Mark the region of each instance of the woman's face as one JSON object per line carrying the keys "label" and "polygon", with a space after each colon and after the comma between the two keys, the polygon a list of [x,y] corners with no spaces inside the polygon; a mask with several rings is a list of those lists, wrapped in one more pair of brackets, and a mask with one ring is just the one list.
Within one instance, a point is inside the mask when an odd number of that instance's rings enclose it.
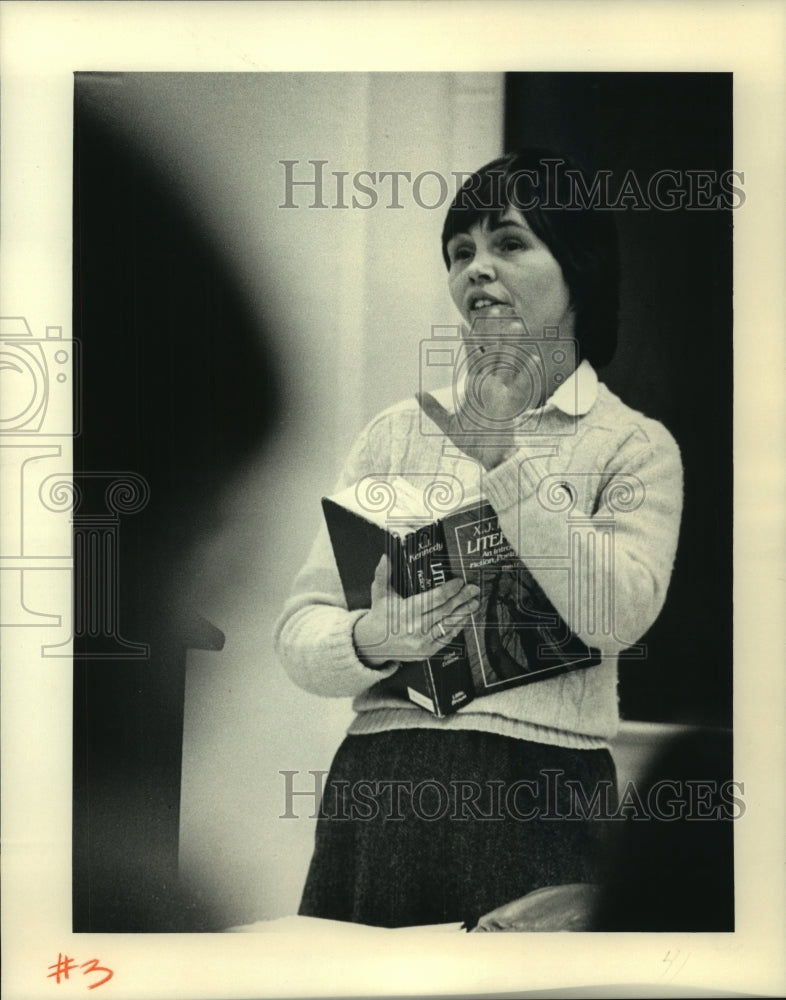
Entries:
{"label": "woman's face", "polygon": [[574,331],[574,314],[570,305],[570,294],[559,265],[544,242],[533,233],[521,212],[510,206],[498,221],[486,215],[466,233],[458,234],[449,241],[447,248],[450,263],[448,280],[450,293],[468,327],[481,317],[488,318],[517,316],[523,321],[531,337],[539,341],[543,336],[544,327],[559,327],[560,337],[571,338]]}

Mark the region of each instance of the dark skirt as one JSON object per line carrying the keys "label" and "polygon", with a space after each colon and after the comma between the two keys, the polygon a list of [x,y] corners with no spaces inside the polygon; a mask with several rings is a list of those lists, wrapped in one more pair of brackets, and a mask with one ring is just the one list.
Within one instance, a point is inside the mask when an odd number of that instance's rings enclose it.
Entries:
{"label": "dark skirt", "polygon": [[482,732],[406,729],[345,738],[337,752],[323,794],[313,853],[299,914],[390,927],[474,920],[491,910],[540,887],[598,880],[608,816],[617,808],[615,765],[608,750],[571,750]]}

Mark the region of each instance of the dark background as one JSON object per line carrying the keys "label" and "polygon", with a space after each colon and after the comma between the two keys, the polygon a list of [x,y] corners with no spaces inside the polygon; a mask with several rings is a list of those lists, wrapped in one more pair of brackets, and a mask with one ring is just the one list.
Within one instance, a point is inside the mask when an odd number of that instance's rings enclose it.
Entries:
{"label": "dark background", "polygon": [[[616,211],[622,269],[619,345],[614,361],[599,373],[602,380],[629,405],[664,423],[681,448],[685,475],[685,505],[675,569],[664,611],[642,642],[647,643],[647,660],[620,662],[621,711],[624,718],[732,726],[732,286],[732,211],[675,210]],[[618,184],[631,168],[644,182],[658,170],[732,170],[732,74],[664,73],[511,73],[506,78],[505,149],[528,145],[544,146],[578,161],[588,172],[611,169]]]}
{"label": "dark background", "polygon": [[[82,433],[75,441],[74,476],[105,471],[107,476],[83,480],[84,498],[75,518],[106,514],[105,487],[114,474],[133,470],[149,483],[150,500],[142,510],[122,519],[116,577],[119,611],[115,622],[96,621],[74,637],[74,852],[73,911],[75,932],[212,930],[210,907],[178,886],[179,807],[187,648],[220,649],[224,637],[189,604],[188,556],[193,546],[220,526],[223,496],[243,462],[263,448],[278,405],[279,382],[265,354],[266,332],[249,312],[220,251],[203,236],[197,206],[186,205],[177,182],[167,180],[107,116],[106,88],[113,83],[100,75],[78,74],[75,95],[74,204],[74,336],[82,342]],[[123,643],[147,643],[149,656],[125,660]],[[88,562],[77,570],[77,617],[82,586],[92,570]]]}

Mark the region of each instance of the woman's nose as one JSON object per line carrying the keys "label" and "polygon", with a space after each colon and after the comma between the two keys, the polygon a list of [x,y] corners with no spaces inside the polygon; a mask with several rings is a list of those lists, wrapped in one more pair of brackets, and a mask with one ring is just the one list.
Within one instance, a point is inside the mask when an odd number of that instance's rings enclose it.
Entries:
{"label": "woman's nose", "polygon": [[494,280],[496,275],[493,263],[488,254],[476,253],[467,270],[468,277],[474,281],[490,281]]}

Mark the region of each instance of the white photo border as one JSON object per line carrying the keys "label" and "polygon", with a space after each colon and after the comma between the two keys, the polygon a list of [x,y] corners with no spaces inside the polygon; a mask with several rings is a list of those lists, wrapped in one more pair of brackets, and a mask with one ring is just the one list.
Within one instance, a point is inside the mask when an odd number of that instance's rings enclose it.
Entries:
{"label": "white photo border", "polygon": [[[784,373],[784,123],[786,7],[761,1],[714,3],[603,2],[470,2],[462,3],[4,3],[0,9],[2,270],[0,274],[0,315],[25,315],[36,331],[56,322],[71,326],[71,183],[73,72],[146,71],[482,70],[729,71],[734,73],[734,168],[745,172],[746,205],[735,214],[735,775],[745,780],[746,814],[736,827],[737,932],[729,935],[577,935],[566,937],[402,935],[407,945],[393,951],[388,936],[369,934],[360,953],[346,954],[340,940],[303,940],[287,935],[73,935],[70,929],[71,673],[60,663],[30,663],[20,629],[3,633],[2,720],[4,994],[41,998],[84,987],[47,978],[47,970],[61,952],[96,959],[115,970],[115,997],[231,997],[411,994],[526,994],[525,990],[572,989],[571,995],[599,996],[600,985],[657,984],[655,995],[689,995],[695,989],[780,996],[786,986],[783,860],[785,796],[772,793],[786,784],[783,665],[784,549],[784,395],[778,380]],[[688,956],[678,967],[667,955]],[[69,601],[66,581],[57,598]]]}

